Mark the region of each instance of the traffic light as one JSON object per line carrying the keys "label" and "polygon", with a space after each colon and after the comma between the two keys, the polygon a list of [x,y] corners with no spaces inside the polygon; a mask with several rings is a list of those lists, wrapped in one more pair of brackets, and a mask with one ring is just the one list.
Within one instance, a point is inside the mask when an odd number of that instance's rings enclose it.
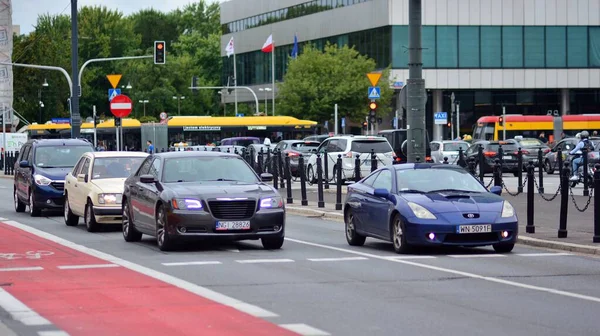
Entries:
{"label": "traffic light", "polygon": [[452,127],[452,123],[448,122],[447,125],[448,127]]}
{"label": "traffic light", "polygon": [[377,108],[377,103],[375,102],[370,102],[369,107],[371,111],[375,111]]}
{"label": "traffic light", "polygon": [[154,44],[154,64],[165,64],[166,62],[166,46],[164,41],[155,41]]}
{"label": "traffic light", "polygon": [[99,116],[95,115],[94,115],[93,119],[95,120],[93,120],[94,124],[94,127],[95,129],[100,122],[100,120]]}
{"label": "traffic light", "polygon": [[503,117],[499,117],[499,124],[502,126],[504,126],[504,118]]}
{"label": "traffic light", "polygon": [[198,95],[198,89],[195,88],[198,87],[198,78],[197,76],[193,76],[192,79],[192,91],[194,95]]}
{"label": "traffic light", "polygon": [[368,124],[365,120],[362,125],[363,131],[367,131],[368,129]]}

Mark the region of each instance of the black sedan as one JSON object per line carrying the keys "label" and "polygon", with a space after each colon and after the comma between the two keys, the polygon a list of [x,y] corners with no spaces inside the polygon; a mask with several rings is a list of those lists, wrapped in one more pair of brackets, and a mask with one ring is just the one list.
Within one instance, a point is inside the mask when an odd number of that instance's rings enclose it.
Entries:
{"label": "black sedan", "polygon": [[128,242],[140,241],[143,233],[156,238],[159,249],[163,251],[172,250],[179,241],[204,238],[223,238],[231,240],[254,240],[261,239],[263,247],[267,249],[280,249],[284,241],[285,211],[283,200],[275,189],[265,183],[272,180],[272,175],[265,173],[259,177],[254,171],[239,155],[219,152],[163,152],[146,158],[136,173],[129,177],[125,182],[122,204],[122,228],[124,239]]}

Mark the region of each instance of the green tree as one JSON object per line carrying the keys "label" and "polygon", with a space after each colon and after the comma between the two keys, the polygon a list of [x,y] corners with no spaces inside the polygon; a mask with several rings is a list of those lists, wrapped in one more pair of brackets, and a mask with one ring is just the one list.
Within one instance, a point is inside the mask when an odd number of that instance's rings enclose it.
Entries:
{"label": "green tree", "polygon": [[[368,112],[368,88],[371,84],[365,74],[376,70],[376,64],[374,60],[360,54],[355,50],[346,46],[339,48],[328,43],[322,51],[311,45],[305,46],[303,52],[295,59],[290,59],[287,71],[283,83],[279,84],[279,96],[277,108],[280,113],[306,119],[322,122],[330,120],[336,102],[341,112],[345,111],[346,116],[355,121],[363,120]],[[389,84],[389,69],[384,69],[379,85],[381,89],[381,97],[378,101],[378,115],[388,113],[391,109],[390,104],[393,92]]]}

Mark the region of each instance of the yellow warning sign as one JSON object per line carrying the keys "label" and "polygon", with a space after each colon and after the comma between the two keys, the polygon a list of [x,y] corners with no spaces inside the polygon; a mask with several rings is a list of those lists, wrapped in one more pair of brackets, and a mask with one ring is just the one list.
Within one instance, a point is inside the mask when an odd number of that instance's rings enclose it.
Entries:
{"label": "yellow warning sign", "polygon": [[374,73],[368,73],[367,76],[369,78],[370,82],[374,88],[375,85],[376,86],[380,79],[382,75],[382,73],[372,72]]}
{"label": "yellow warning sign", "polygon": [[122,76],[121,74],[113,74],[111,75],[107,75],[107,78],[111,84],[113,88],[113,89],[117,89],[116,88],[119,83]]}

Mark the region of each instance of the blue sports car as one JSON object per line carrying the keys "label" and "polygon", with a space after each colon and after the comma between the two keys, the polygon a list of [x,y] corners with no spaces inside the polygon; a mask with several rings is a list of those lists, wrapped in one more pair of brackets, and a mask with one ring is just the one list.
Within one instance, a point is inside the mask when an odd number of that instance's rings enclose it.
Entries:
{"label": "blue sports car", "polygon": [[462,246],[471,247],[492,245],[497,253],[507,253],[512,251],[518,235],[518,218],[512,205],[501,197],[502,187],[492,187],[489,191],[475,178],[460,166],[429,163],[411,163],[382,167],[360,181],[349,186],[344,207],[345,229],[347,242],[353,246],[362,246],[367,236],[393,242],[396,253],[406,253],[414,246]]}

